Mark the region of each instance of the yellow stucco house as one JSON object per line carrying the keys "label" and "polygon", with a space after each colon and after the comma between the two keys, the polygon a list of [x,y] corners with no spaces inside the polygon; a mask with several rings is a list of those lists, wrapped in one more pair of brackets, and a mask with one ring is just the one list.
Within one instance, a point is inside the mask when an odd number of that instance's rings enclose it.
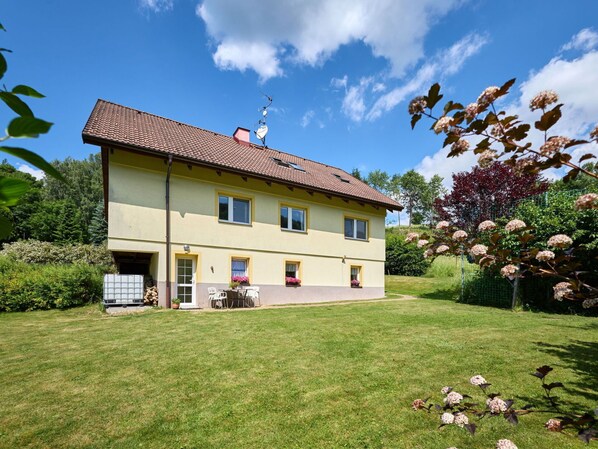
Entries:
{"label": "yellow stucco house", "polygon": [[234,276],[260,287],[261,304],[299,303],[384,297],[385,223],[386,210],[401,210],[401,205],[340,169],[252,143],[248,129],[237,128],[233,136],[227,136],[98,99],[83,132],[83,142],[101,147],[108,228],[108,243],[121,273],[151,275],[158,285],[161,306],[170,306],[170,298],[178,297],[186,307],[208,307],[208,287],[226,288]]}

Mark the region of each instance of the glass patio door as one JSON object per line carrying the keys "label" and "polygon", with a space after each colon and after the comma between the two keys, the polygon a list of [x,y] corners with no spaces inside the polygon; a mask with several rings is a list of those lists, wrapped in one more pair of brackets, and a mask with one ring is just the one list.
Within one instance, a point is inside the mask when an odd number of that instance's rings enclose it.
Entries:
{"label": "glass patio door", "polygon": [[195,262],[193,258],[178,257],[176,261],[176,272],[177,276],[176,295],[181,300],[180,307],[191,307],[195,306]]}

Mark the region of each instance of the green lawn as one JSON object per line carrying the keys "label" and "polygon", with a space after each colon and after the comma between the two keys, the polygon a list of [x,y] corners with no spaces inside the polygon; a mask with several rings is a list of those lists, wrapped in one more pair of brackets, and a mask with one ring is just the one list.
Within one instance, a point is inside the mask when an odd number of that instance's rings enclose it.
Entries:
{"label": "green lawn", "polygon": [[529,375],[532,368],[546,363],[555,367],[554,380],[562,380],[568,388],[561,393],[568,403],[594,408],[598,401],[598,322],[591,318],[512,312],[435,300],[393,301],[203,313],[172,311],[151,311],[136,315],[112,317],[101,314],[96,306],[70,310],[0,314],[0,447],[5,448],[357,448],[492,448],[498,438],[511,438],[521,448],[586,448],[574,438],[547,432],[541,427],[547,416],[531,415],[522,418],[523,424],[515,428],[501,419],[484,419],[475,438],[455,426],[437,431],[438,417],[410,410],[412,399],[438,393],[442,385],[453,385],[463,392],[472,392],[466,381],[472,374],[483,374],[504,396],[533,397],[539,392],[537,379]]}

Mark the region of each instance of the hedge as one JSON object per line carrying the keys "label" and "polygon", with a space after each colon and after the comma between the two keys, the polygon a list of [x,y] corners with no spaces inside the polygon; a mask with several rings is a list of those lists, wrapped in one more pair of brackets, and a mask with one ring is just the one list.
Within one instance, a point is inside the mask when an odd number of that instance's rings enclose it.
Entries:
{"label": "hedge", "polygon": [[80,263],[68,265],[50,264],[29,264],[11,259],[5,256],[0,256],[0,311],[26,311],[57,308],[64,309],[99,301],[103,293],[103,275],[105,271],[103,267]]}
{"label": "hedge", "polygon": [[430,265],[429,261],[423,257],[423,250],[414,243],[406,243],[404,237],[400,235],[386,234],[386,257],[385,270],[386,274],[409,276],[421,276],[425,274]]}
{"label": "hedge", "polygon": [[62,245],[34,240],[25,240],[12,243],[4,243],[0,256],[5,256],[13,260],[33,264],[69,264],[80,263],[92,265],[99,265],[107,267],[112,266],[114,262],[110,252],[105,245],[78,244]]}

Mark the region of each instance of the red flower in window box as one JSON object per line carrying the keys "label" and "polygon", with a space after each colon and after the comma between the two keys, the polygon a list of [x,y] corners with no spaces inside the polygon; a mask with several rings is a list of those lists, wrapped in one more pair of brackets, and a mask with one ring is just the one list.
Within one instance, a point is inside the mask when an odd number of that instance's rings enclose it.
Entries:
{"label": "red flower in window box", "polygon": [[293,277],[286,277],[285,280],[286,285],[289,286],[300,286],[301,284],[301,280],[297,278]]}
{"label": "red flower in window box", "polygon": [[351,287],[354,288],[360,288],[360,281],[356,279],[352,280],[351,281]]}

